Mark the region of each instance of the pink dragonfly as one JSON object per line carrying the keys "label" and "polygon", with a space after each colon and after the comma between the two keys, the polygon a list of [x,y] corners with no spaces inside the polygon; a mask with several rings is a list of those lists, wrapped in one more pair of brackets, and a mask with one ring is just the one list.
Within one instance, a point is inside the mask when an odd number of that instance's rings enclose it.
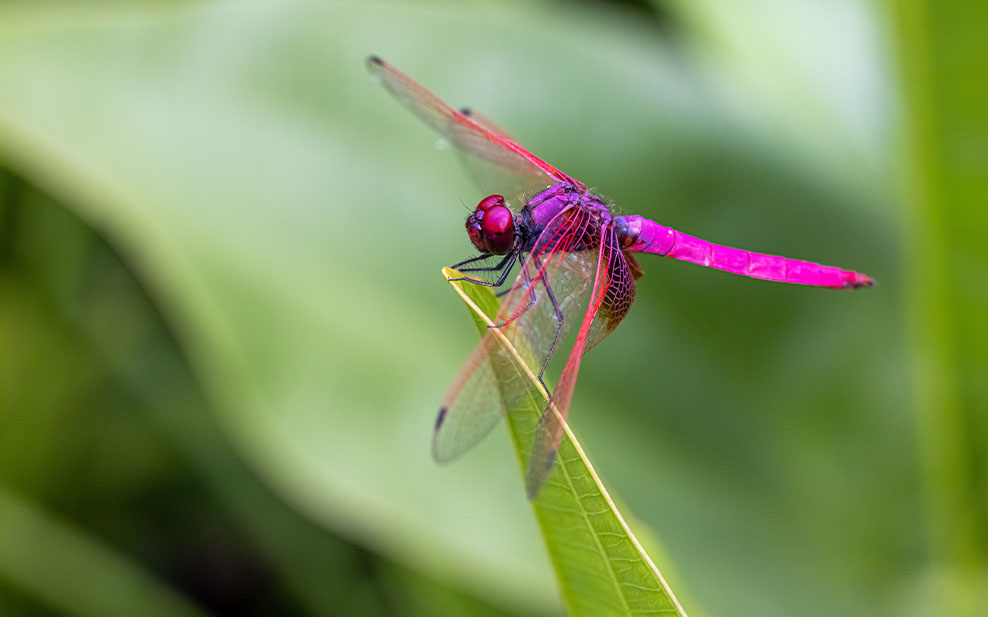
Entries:
{"label": "pink dragonfly", "polygon": [[[635,297],[635,281],[643,275],[633,253],[652,253],[755,278],[829,288],[856,288],[874,285],[871,278],[853,271],[712,244],[637,215],[615,216],[606,201],[580,182],[527,151],[495,124],[467,109],[457,111],[409,77],[376,56],[368,59],[369,72],[398,100],[454,145],[483,189],[497,192],[482,199],[465,223],[469,238],[481,255],[451,266],[468,275],[459,280],[501,288],[517,263],[520,269],[505,296],[494,324],[482,338],[446,394],[437,417],[433,442],[433,458],[443,463],[458,457],[485,436],[505,413],[529,398],[547,406],[538,423],[526,477],[527,494],[533,499],[550,472],[571,402],[582,355],[615,329],[627,313]],[[573,327],[578,327],[572,347],[552,394],[542,379],[555,351]],[[538,367],[537,380],[525,371]]]}

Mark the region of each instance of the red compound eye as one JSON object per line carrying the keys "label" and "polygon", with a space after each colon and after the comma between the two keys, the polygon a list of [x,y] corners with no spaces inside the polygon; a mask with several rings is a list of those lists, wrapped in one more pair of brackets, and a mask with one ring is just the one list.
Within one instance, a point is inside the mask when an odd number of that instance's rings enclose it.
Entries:
{"label": "red compound eye", "polygon": [[494,206],[504,206],[504,200],[503,196],[494,194],[486,197],[479,202],[476,208],[476,211],[483,211],[485,212]]}
{"label": "red compound eye", "polygon": [[481,223],[481,232],[487,252],[495,254],[506,254],[513,248],[514,240],[514,225],[511,211],[503,205],[495,205],[485,211]]}
{"label": "red compound eye", "polygon": [[466,229],[471,241],[478,250],[484,253],[497,254],[506,254],[511,251],[514,245],[514,225],[512,213],[505,205],[503,195],[490,195],[479,202],[473,214],[469,216],[466,222]]}

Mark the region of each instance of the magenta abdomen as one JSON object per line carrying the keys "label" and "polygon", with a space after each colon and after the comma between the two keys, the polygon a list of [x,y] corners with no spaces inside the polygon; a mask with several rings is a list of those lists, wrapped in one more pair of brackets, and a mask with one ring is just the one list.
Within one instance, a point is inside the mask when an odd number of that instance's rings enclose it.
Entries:
{"label": "magenta abdomen", "polygon": [[869,277],[855,272],[809,262],[747,251],[714,244],[680,232],[639,216],[624,217],[624,229],[637,236],[626,250],[653,253],[750,277],[782,282],[839,288],[869,286],[874,283]]}

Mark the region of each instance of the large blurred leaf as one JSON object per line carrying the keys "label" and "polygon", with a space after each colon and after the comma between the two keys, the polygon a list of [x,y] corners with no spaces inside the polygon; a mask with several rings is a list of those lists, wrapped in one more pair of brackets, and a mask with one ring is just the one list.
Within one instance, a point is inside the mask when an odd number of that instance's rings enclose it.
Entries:
{"label": "large blurred leaf", "polygon": [[[108,598],[89,598],[77,584],[97,573],[115,603],[147,603],[143,612],[168,609],[169,600],[129,582],[132,576],[112,576],[126,557],[132,570],[146,569],[182,589],[212,612],[236,612],[328,614],[345,608],[348,614],[380,615],[391,602],[404,604],[413,595],[450,604],[444,614],[486,615],[483,608],[448,589],[391,566],[386,558],[373,559],[291,511],[236,457],[156,312],[116,254],[70,213],[8,174],[0,174],[0,349],[15,351],[0,356],[0,482],[25,501],[32,499],[71,517],[75,526],[46,534],[50,518],[36,506],[19,508],[22,515],[3,526],[10,533],[0,569],[0,615],[35,615],[39,605],[61,604],[71,615],[98,612]],[[383,567],[402,573],[403,584],[386,598],[370,591]],[[82,539],[59,539],[66,533]],[[54,567],[44,559],[62,560]],[[18,596],[26,606],[18,611]]]}
{"label": "large blurred leaf", "polygon": [[428,456],[429,431],[438,397],[476,339],[470,328],[450,329],[459,314],[431,269],[469,254],[458,203],[478,199],[447,153],[431,150],[432,138],[365,77],[363,58],[379,52],[454,103],[471,103],[555,164],[609,193],[619,204],[716,241],[859,268],[884,284],[873,294],[839,294],[746,281],[656,259],[648,261],[634,310],[615,335],[586,359],[572,419],[605,478],[662,537],[685,580],[713,612],[824,615],[836,607],[846,614],[871,614],[887,600],[873,589],[899,579],[912,539],[910,465],[896,309],[889,292],[898,282],[885,215],[835,159],[846,152],[837,133],[825,167],[805,165],[801,147],[762,137],[759,120],[738,122],[727,100],[734,84],[697,73],[647,25],[616,12],[442,5],[413,7],[265,2],[144,9],[6,6],[0,19],[0,154],[7,164],[72,206],[127,257],[177,333],[231,441],[263,478],[308,516],[421,571],[531,612],[558,606],[551,574],[500,430],[456,466],[435,468]]}
{"label": "large blurred leaf", "polygon": [[698,57],[698,67],[718,74],[725,82],[736,86],[723,93],[734,113],[769,128],[765,138],[784,141],[792,147],[793,155],[827,173],[837,174],[854,183],[856,190],[879,196],[884,187],[876,180],[887,170],[886,145],[892,124],[888,111],[892,91],[888,80],[882,78],[887,56],[882,48],[882,24],[872,3],[865,0],[846,0],[841,2],[749,0],[742,9],[729,0],[658,0],[694,34],[689,40]]}

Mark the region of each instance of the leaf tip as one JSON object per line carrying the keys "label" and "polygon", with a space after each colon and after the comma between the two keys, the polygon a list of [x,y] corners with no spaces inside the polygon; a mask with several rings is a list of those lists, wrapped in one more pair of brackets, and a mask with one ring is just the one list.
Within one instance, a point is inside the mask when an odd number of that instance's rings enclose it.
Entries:
{"label": "leaf tip", "polygon": [[461,274],[456,270],[449,267],[442,267],[441,271],[443,275],[447,280],[448,282],[452,282],[451,278],[452,279],[458,278]]}

